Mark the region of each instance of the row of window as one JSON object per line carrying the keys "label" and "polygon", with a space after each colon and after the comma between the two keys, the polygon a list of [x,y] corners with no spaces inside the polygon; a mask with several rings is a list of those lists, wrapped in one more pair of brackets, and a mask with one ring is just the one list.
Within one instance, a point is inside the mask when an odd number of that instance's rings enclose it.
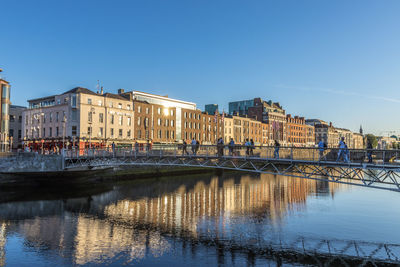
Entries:
{"label": "row of window", "polygon": [[[25,117],[25,125],[28,125],[28,123],[32,124],[36,123],[41,124],[39,123],[53,122],[53,120],[56,122],[67,122],[68,118],[66,113],[64,110],[62,113],[58,112],[53,112],[38,114],[40,113],[34,114],[33,114],[29,117],[27,114]],[[71,117],[72,121],[77,121],[77,110],[72,110],[71,113]],[[11,117],[10,120],[11,122]]]}
{"label": "row of window", "polygon": [[[114,102],[110,101],[108,101],[108,105],[110,108],[114,108]],[[88,98],[87,100],[87,104],[92,105],[93,105],[93,102],[91,98]],[[103,102],[102,100],[98,100],[97,103],[98,106],[103,106]],[[117,106],[120,110],[121,109],[123,108],[123,104],[122,103],[118,103]],[[131,105],[129,104],[127,104],[126,107],[127,110],[131,110]]]}

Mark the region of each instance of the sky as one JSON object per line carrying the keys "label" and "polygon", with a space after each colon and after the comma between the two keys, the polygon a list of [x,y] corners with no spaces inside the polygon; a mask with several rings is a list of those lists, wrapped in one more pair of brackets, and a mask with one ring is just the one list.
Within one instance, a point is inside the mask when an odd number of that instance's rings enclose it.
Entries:
{"label": "sky", "polygon": [[201,0],[91,1],[46,1],[0,0],[2,22],[0,28],[0,66],[3,70],[2,76],[12,84],[11,99],[13,104],[26,106],[29,99],[62,93],[77,86],[81,86],[95,91],[98,79],[106,91],[115,93],[118,88],[154,93],[197,103],[199,109],[204,109],[205,104],[214,103],[219,104],[221,110],[228,111],[228,102],[259,97],[281,103],[288,114],[331,121],[335,126],[357,131],[362,124],[364,131],[380,135],[388,135],[390,130],[400,134],[400,122],[397,116],[400,112],[400,1],[338,0],[333,1],[307,0],[245,1]]}

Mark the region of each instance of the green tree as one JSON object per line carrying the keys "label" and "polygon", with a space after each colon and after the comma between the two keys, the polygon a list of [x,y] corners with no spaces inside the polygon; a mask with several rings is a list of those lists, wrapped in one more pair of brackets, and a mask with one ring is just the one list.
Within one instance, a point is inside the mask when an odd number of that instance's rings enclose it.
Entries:
{"label": "green tree", "polygon": [[366,134],[367,143],[368,141],[371,142],[373,148],[376,148],[378,143],[376,136],[375,136],[372,134]]}

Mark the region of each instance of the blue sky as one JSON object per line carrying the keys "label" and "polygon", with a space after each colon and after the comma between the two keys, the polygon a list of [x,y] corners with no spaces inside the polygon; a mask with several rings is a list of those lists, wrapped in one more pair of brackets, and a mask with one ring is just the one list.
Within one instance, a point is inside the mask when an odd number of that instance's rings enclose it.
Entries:
{"label": "blue sky", "polygon": [[0,65],[4,70],[3,74],[12,84],[12,103],[25,106],[27,99],[61,93],[79,85],[96,91],[97,79],[109,92],[116,92],[117,88],[133,89],[195,102],[202,110],[207,103],[216,103],[226,110],[230,101],[260,97],[280,102],[289,113],[333,122],[337,126],[357,131],[361,123],[367,132],[388,135],[382,131],[400,131],[398,115],[400,111],[400,1],[318,1],[285,1],[226,1],[222,0],[202,1],[133,1],[25,1],[1,0],[0,5],[2,12],[2,24],[0,30]]}

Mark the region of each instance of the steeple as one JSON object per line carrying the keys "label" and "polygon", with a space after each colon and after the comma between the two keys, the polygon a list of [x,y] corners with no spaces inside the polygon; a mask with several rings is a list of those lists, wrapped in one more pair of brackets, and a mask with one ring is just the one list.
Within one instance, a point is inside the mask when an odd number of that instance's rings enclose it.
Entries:
{"label": "steeple", "polygon": [[363,132],[362,125],[360,125],[360,130],[359,131],[362,136],[363,134]]}

